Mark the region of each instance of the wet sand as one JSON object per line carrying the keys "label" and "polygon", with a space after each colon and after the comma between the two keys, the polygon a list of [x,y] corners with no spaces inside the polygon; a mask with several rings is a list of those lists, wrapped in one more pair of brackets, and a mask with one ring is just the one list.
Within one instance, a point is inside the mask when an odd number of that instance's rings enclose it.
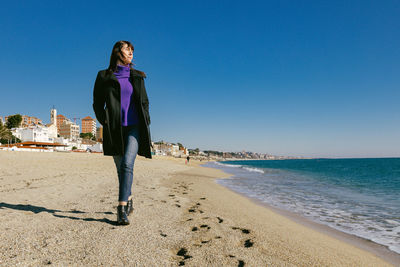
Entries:
{"label": "wet sand", "polygon": [[365,250],[294,221],[266,207],[260,205],[215,183],[214,179],[230,176],[220,171],[198,166],[198,162],[191,161],[189,165],[185,165],[185,159],[156,158],[152,160],[140,158],[136,161],[133,188],[134,213],[129,217],[131,224],[127,226],[115,226],[117,198],[117,176],[112,158],[98,154],[68,153],[14,152],[0,151],[0,251],[0,266],[80,265],[97,266],[261,266],[269,265],[276,266],[390,266],[389,262]]}

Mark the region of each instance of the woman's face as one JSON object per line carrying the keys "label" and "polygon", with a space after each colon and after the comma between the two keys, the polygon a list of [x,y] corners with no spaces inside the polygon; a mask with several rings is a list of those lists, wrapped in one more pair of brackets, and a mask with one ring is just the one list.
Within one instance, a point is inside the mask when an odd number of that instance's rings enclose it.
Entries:
{"label": "woman's face", "polygon": [[133,58],[133,52],[131,48],[125,42],[121,48],[121,63],[125,64],[123,65],[130,64]]}

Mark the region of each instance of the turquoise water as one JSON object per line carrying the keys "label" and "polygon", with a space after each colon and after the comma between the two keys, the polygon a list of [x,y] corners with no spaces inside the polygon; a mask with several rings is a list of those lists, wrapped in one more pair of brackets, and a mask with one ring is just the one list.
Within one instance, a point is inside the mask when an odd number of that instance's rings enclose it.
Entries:
{"label": "turquoise water", "polygon": [[251,197],[276,207],[294,212],[317,222],[328,225],[341,231],[362,237],[383,245],[400,254],[400,158],[378,158],[376,159],[319,159],[297,160],[268,160],[228,161],[216,163],[209,163],[208,166],[222,169],[229,173],[235,174],[234,178],[217,180],[220,184]]}

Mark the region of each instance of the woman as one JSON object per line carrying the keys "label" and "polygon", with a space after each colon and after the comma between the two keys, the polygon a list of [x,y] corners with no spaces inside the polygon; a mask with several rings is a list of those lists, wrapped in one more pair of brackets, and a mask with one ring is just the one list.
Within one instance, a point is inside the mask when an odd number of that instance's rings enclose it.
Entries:
{"label": "woman", "polygon": [[143,72],[133,69],[132,62],[134,47],[129,41],[118,41],[114,46],[112,50],[109,68],[99,71],[95,82],[93,96],[93,108],[97,119],[103,126],[103,147],[104,155],[108,155],[113,156],[117,170],[119,182],[119,195],[117,211],[117,225],[129,225],[128,215],[132,212],[132,201],[131,190],[133,178],[133,171],[136,155],[138,154],[147,158],[151,158],[151,142],[149,126],[150,124],[149,107],[149,103],[143,80],[146,76]]}

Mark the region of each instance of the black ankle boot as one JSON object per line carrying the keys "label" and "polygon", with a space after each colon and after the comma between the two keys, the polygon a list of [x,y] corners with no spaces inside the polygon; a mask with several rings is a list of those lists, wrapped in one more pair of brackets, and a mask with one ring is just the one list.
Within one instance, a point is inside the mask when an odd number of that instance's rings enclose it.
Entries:
{"label": "black ankle boot", "polygon": [[117,208],[117,224],[120,225],[128,225],[129,223],[129,222],[126,211],[126,206],[119,205]]}
{"label": "black ankle boot", "polygon": [[133,212],[133,206],[132,199],[128,200],[126,207],[126,214],[129,215]]}

